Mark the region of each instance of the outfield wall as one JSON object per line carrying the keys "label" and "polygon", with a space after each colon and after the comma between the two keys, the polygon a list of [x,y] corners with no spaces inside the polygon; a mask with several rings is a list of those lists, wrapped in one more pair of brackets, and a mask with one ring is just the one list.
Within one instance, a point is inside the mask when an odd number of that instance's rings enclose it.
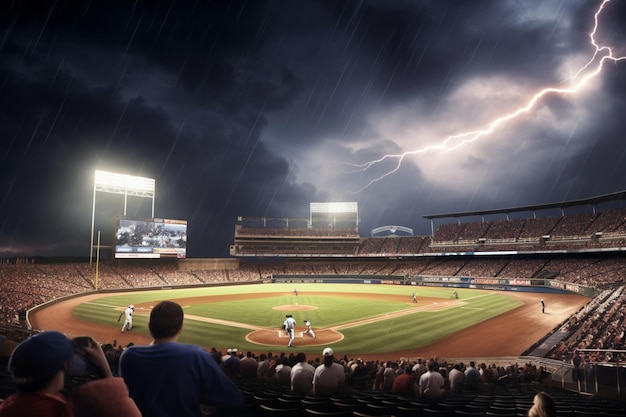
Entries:
{"label": "outfield wall", "polygon": [[545,279],[513,279],[458,277],[430,276],[395,276],[365,275],[323,275],[277,274],[270,277],[270,282],[283,283],[341,283],[403,285],[441,287],[506,291],[541,293],[568,294],[574,293],[592,298],[595,294],[595,290],[590,287]]}

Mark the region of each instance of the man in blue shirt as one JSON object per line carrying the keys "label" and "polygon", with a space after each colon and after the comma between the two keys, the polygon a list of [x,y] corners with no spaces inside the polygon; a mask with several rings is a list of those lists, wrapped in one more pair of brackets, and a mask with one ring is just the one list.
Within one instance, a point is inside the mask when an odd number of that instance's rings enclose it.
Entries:
{"label": "man in blue shirt", "polygon": [[129,388],[130,395],[135,401],[144,417],[188,416],[198,417],[202,415],[201,404],[214,407],[216,415],[225,416],[234,414],[243,403],[243,396],[237,387],[222,371],[208,351],[200,347],[181,343],[177,341],[182,332],[183,324],[183,311],[179,304],[169,301],[162,301],[153,308],[150,316],[149,329],[154,340],[152,344],[147,346],[133,346],[125,350],[121,356],[119,365],[120,373]]}

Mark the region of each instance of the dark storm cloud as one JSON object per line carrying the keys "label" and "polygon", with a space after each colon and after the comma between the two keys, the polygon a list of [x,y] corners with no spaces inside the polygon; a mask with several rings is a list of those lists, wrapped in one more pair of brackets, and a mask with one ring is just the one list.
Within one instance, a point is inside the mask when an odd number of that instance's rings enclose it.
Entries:
{"label": "dark storm cloud", "polygon": [[[434,144],[449,135],[483,127],[496,113],[523,105],[537,88],[558,84],[593,55],[588,36],[599,1],[363,1],[4,1],[0,8],[0,132],[3,145],[0,155],[0,253],[87,255],[93,190],[93,170],[102,169],[156,179],[156,216],[189,220],[189,256],[222,256],[227,254],[237,216],[306,216],[309,201],[359,201],[363,235],[372,227],[398,223],[428,234],[422,214],[548,202],[624,189],[620,168],[625,156],[623,132],[625,61],[607,63],[604,76],[587,93],[589,106],[570,97],[550,96],[532,113],[476,144],[450,153],[429,153],[406,159],[399,165],[392,159],[363,171],[352,165]],[[598,39],[626,55],[624,2],[612,2],[611,12],[602,14]],[[113,197],[100,201],[98,225],[104,227],[123,205]],[[132,201],[128,215],[145,215],[149,208],[145,201]],[[371,181],[397,168],[397,172],[364,188]]]}
{"label": "dark storm cloud", "polygon": [[[108,49],[123,47],[123,36],[115,36],[123,23],[106,8],[66,8],[51,2],[48,16],[42,12],[24,16],[21,10],[17,11],[6,34],[16,36],[4,44],[3,54],[9,64],[4,66],[2,76],[5,82],[2,94],[3,137],[12,139],[3,156],[2,175],[3,189],[8,190],[2,208],[3,213],[24,218],[24,223],[5,224],[2,229],[6,244],[18,248],[33,245],[41,248],[37,235],[53,240],[56,251],[63,251],[62,242],[75,243],[69,238],[82,228],[82,236],[88,235],[90,194],[85,192],[94,167],[158,178],[156,213],[166,217],[183,218],[202,227],[196,230],[196,254],[216,240],[213,250],[223,256],[231,237],[236,214],[256,215],[273,204],[288,206],[290,199],[301,200],[301,192],[291,188],[293,179],[284,160],[270,152],[258,138],[266,123],[261,108],[279,106],[294,82],[288,71],[279,72],[277,84],[244,80],[236,86],[225,76],[218,79],[210,72],[211,83],[202,82],[205,89],[213,82],[211,105],[219,114],[205,114],[205,119],[190,128],[184,128],[184,122],[176,121],[158,104],[149,103],[140,95],[128,99],[114,84],[118,74],[108,80],[108,86],[89,87],[94,80],[103,76],[95,66],[89,74],[71,69],[96,64],[94,57],[109,55]],[[179,80],[191,92],[201,80],[194,73],[200,65],[192,54],[194,45],[189,45],[187,64],[181,67],[180,40],[171,35],[164,48],[147,44],[144,33],[126,46],[134,44],[150,59],[180,75]],[[165,26],[169,18],[177,20],[187,16],[168,14],[168,18],[158,18],[152,10],[134,11],[127,16],[130,31],[134,12]],[[265,102],[249,103],[242,109],[246,92],[262,97]],[[29,30],[42,30],[35,44],[20,24],[22,18]],[[227,50],[238,43],[226,33],[226,42],[218,47]],[[62,223],[63,217],[74,222],[72,227]],[[63,55],[60,62],[49,58],[57,54]],[[310,187],[303,185],[303,189],[310,195]],[[87,54],[87,64],[79,58]],[[228,62],[218,61],[218,65],[228,66]],[[64,248],[71,254],[76,247]],[[19,44],[26,38],[30,43]],[[220,231],[216,224],[225,225]]]}

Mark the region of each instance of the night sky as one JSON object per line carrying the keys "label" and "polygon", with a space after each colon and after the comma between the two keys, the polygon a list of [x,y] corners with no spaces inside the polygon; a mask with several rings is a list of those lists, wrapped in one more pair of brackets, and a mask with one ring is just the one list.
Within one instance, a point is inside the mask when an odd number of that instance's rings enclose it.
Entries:
{"label": "night sky", "polygon": [[[361,236],[368,236],[374,226],[399,225],[413,228],[416,234],[430,234],[430,224],[422,215],[548,203],[585,198],[626,189],[626,57],[626,15],[626,1],[610,0],[599,15],[597,32],[590,38],[600,1],[409,0],[147,1],[84,0],[26,1],[2,0],[0,10],[0,255],[89,256],[94,173],[96,169],[156,179],[155,216],[189,221],[188,257],[227,257],[237,216],[308,217],[309,202],[358,201]],[[111,218],[122,210],[123,199],[118,195],[98,194],[97,228],[112,228]],[[128,216],[150,217],[149,202],[129,199]],[[530,101],[544,88],[569,89],[546,94]],[[528,109],[495,125],[498,118]],[[368,166],[386,155],[397,155]],[[479,136],[456,136],[481,131]]]}

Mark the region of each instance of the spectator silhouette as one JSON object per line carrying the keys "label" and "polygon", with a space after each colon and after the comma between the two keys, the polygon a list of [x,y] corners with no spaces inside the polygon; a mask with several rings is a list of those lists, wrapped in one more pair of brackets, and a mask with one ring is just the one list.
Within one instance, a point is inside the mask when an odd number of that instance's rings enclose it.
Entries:
{"label": "spectator silhouette", "polygon": [[306,361],[306,353],[301,352],[296,355],[297,364],[292,367],[290,374],[291,389],[294,393],[302,395],[313,395],[313,379],[315,371],[315,367]]}
{"label": "spectator silhouette", "polygon": [[444,392],[445,381],[441,373],[439,373],[435,362],[430,361],[427,366],[428,371],[419,378],[419,390],[421,398],[426,401],[437,402],[442,399]]}
{"label": "spectator silhouette", "polygon": [[547,393],[543,392],[538,392],[534,397],[533,401],[533,405],[529,411],[528,414],[529,417],[555,417],[557,416],[555,403],[551,397]]}
{"label": "spectator silhouette", "polygon": [[340,394],[345,390],[345,371],[343,366],[334,360],[334,351],[330,348],[325,348],[323,351],[324,363],[316,368],[313,379],[313,391],[315,396],[328,396]]}
{"label": "spectator silhouette", "polygon": [[[10,358],[8,367],[16,382],[17,391],[0,404],[0,416],[5,417],[36,416],[74,416],[78,417],[87,416],[101,417],[122,415],[132,417],[142,416],[136,405],[128,395],[128,390],[122,379],[113,377],[101,347],[90,337],[81,337],[80,347],[61,333],[54,331],[47,331],[35,335],[25,340],[16,347]],[[72,376],[72,370],[82,369],[74,353],[78,352],[101,378],[90,381],[72,388],[68,398],[61,393],[64,388],[66,375]]]}
{"label": "spectator silhouette", "polygon": [[215,409],[213,415],[223,416],[233,414],[243,403],[243,396],[232,380],[224,374],[209,352],[198,346],[179,343],[178,339],[183,329],[183,311],[180,305],[171,301],[162,301],[155,306],[150,314],[149,327],[154,342],[147,346],[134,346],[125,350],[121,356],[119,365],[120,373],[128,385],[131,397],[135,400],[144,417],[187,416],[200,417],[202,413],[202,405],[207,405]]}

